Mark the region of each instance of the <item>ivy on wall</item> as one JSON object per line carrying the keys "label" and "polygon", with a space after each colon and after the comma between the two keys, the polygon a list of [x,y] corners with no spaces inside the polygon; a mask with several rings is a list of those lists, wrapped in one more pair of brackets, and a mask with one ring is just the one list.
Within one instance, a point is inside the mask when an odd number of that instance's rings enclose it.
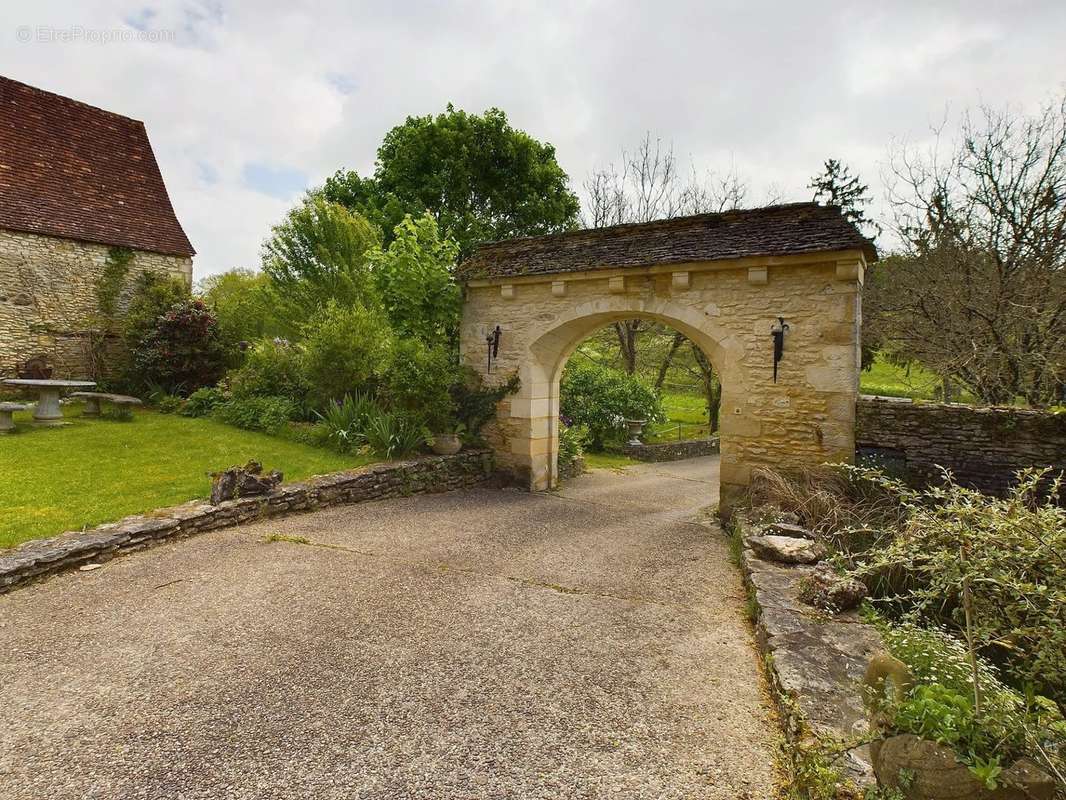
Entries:
{"label": "ivy on wall", "polygon": [[113,321],[118,308],[118,302],[126,283],[127,278],[134,255],[132,250],[127,247],[110,247],[103,269],[94,282],[95,291],[99,312],[107,322]]}

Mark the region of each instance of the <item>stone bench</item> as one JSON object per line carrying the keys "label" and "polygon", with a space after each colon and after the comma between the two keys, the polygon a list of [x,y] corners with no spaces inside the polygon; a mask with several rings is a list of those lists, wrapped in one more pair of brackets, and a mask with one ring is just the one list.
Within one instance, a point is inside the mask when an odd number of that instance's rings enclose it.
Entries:
{"label": "stone bench", "polygon": [[10,402],[0,402],[0,434],[8,433],[16,429],[12,416],[15,411],[25,411],[32,408],[32,404],[25,404]]}
{"label": "stone bench", "polygon": [[69,397],[81,399],[85,401],[84,417],[97,417],[101,415],[101,403],[105,402],[117,407],[121,411],[128,413],[132,407],[142,405],[142,401],[136,397],[98,392],[73,392]]}

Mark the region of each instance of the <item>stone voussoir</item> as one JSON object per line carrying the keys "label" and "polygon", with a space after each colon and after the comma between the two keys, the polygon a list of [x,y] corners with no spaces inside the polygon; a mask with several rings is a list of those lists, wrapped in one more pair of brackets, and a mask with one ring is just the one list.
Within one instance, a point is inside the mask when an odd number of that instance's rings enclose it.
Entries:
{"label": "stone voussoir", "polygon": [[491,477],[494,463],[490,450],[469,450],[450,456],[435,456],[388,464],[383,464],[311,478],[306,481],[281,485],[272,494],[224,501],[215,506],[200,500],[129,517],[86,531],[72,531],[46,539],[33,540],[15,549],[0,553],[0,594],[31,582],[91,562],[102,561],[164,541],[299,511],[308,511],[329,506],[426,493],[436,493],[475,486]]}

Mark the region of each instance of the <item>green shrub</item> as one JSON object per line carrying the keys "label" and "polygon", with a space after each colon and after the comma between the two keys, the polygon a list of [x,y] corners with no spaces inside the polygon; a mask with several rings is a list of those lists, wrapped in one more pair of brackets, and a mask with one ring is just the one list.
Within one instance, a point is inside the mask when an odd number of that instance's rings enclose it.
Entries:
{"label": "green shrub", "polygon": [[150,331],[155,328],[161,316],[176,305],[190,299],[190,293],[184,282],[176,278],[167,277],[155,272],[141,272],[136,278],[127,309],[122,317],[124,337],[130,350],[135,349]]}
{"label": "green shrub", "polygon": [[234,398],[215,407],[212,413],[213,417],[228,424],[245,429],[273,433],[282,430],[291,421],[299,418],[302,412],[297,403],[286,397],[250,397]]}
{"label": "green shrub", "polygon": [[217,382],[224,370],[224,354],[217,321],[204,304],[197,300],[185,300],[174,305],[159,317],[133,350],[131,359],[133,374],[140,384],[157,384],[170,393],[186,393]]}
{"label": "green shrub", "polygon": [[325,408],[331,400],[338,400],[353,392],[374,392],[389,366],[392,346],[392,335],[384,316],[378,311],[358,306],[344,306],[331,302],[304,327],[303,352],[303,374],[308,382],[314,408]]}
{"label": "green shrub", "polygon": [[574,423],[588,427],[592,450],[602,449],[605,443],[619,439],[624,432],[626,419],[642,419],[650,423],[665,421],[659,395],[636,378],[620,371],[585,360],[574,359],[565,369],[560,392],[560,412]]}
{"label": "green shrub", "polygon": [[228,374],[227,382],[232,395],[239,399],[258,397],[285,397],[304,407],[311,386],[304,374],[300,349],[283,339],[262,339],[249,350],[242,366]]}
{"label": "green shrub", "polygon": [[190,394],[184,403],[180,411],[183,416],[192,417],[202,417],[207,416],[218,406],[226,401],[225,394],[221,388],[213,386],[211,387],[202,387]]}
{"label": "green shrub", "polygon": [[442,346],[429,346],[417,339],[407,339],[395,342],[389,368],[384,379],[383,392],[390,410],[401,411],[408,415],[421,417],[434,433],[451,432],[456,426],[456,404],[451,391],[458,378],[458,369],[449,350]]}
{"label": "green shrub", "polygon": [[461,293],[451,273],[458,255],[458,247],[452,240],[440,236],[436,220],[428,212],[416,219],[408,215],[394,229],[394,239],[384,251],[376,247],[367,253],[373,267],[374,282],[383,307],[397,335],[416,338],[427,343],[455,341],[458,329],[461,309]]}
{"label": "green shrub", "polygon": [[365,434],[369,445],[374,454],[386,460],[400,458],[417,450],[425,441],[429,433],[420,419],[396,412],[387,412],[379,411],[368,419]]}
{"label": "green shrub", "polygon": [[227,355],[227,362],[232,366],[237,366],[244,361],[240,345],[291,333],[278,317],[277,310],[278,303],[269,276],[249,270],[236,269],[226,272],[209,276],[200,282],[201,297],[217,317]]}
{"label": "green shrub", "polygon": [[160,413],[166,414],[175,413],[181,411],[185,401],[181,397],[171,394],[163,394],[153,398],[152,402]]}
{"label": "green shrub", "polygon": [[559,435],[559,441],[558,462],[560,467],[571,465],[578,458],[583,455],[585,445],[588,439],[588,429],[582,425],[567,425],[563,424],[560,428]]}
{"label": "green shrub", "polygon": [[[970,586],[972,638],[978,651],[1001,668],[1006,681],[1019,689],[1028,685],[1066,707],[1066,627],[1062,615],[1066,604],[1066,511],[1049,499],[1039,499],[1046,471],[1027,470],[1018,474],[1018,483],[1005,498],[997,498],[959,486],[945,474],[945,485],[920,491],[884,481],[897,495],[905,516],[897,529],[857,556],[855,575],[869,585],[873,600],[890,615],[908,614],[924,626],[942,626],[959,633],[967,629],[962,599],[965,585]],[[1050,497],[1057,497],[1058,487],[1053,485]]]}

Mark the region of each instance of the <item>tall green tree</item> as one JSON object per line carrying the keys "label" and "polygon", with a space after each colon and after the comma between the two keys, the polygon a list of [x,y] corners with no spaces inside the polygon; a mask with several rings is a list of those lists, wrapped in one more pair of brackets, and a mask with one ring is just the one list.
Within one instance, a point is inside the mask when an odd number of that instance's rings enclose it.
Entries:
{"label": "tall green tree", "polygon": [[386,243],[392,240],[392,232],[408,214],[417,219],[427,211],[434,217],[443,235],[458,242],[461,257],[469,254],[478,242],[557,232],[577,227],[580,201],[569,187],[569,178],[557,162],[554,148],[509,125],[505,112],[493,107],[480,116],[449,107],[444,114],[413,117],[389,131],[379,149],[374,174],[367,178],[343,169],[327,180],[323,190],[325,198],[366,216],[386,231]]}
{"label": "tall green tree", "polygon": [[377,248],[370,253],[374,282],[380,301],[394,331],[403,336],[416,338],[428,344],[447,344],[457,340],[461,303],[460,290],[453,278],[453,270],[459,248],[453,240],[442,238],[434,218],[427,213],[419,218],[405,217],[393,232],[394,237],[387,249]]}
{"label": "tall green tree", "polygon": [[372,305],[374,289],[369,267],[368,251],[381,243],[381,231],[364,217],[316,193],[310,193],[297,208],[291,210],[284,221],[272,229],[272,234],[262,246],[262,270],[269,276],[291,324],[298,325],[331,300],[345,306],[357,304]]}
{"label": "tall green tree", "polygon": [[875,236],[880,233],[880,227],[866,215],[865,207],[871,202],[868,185],[864,184],[857,175],[853,175],[845,164],[835,159],[830,158],[824,162],[822,173],[813,177],[808,187],[814,190],[814,200],[823,204],[839,206],[844,217],[866,234]]}

